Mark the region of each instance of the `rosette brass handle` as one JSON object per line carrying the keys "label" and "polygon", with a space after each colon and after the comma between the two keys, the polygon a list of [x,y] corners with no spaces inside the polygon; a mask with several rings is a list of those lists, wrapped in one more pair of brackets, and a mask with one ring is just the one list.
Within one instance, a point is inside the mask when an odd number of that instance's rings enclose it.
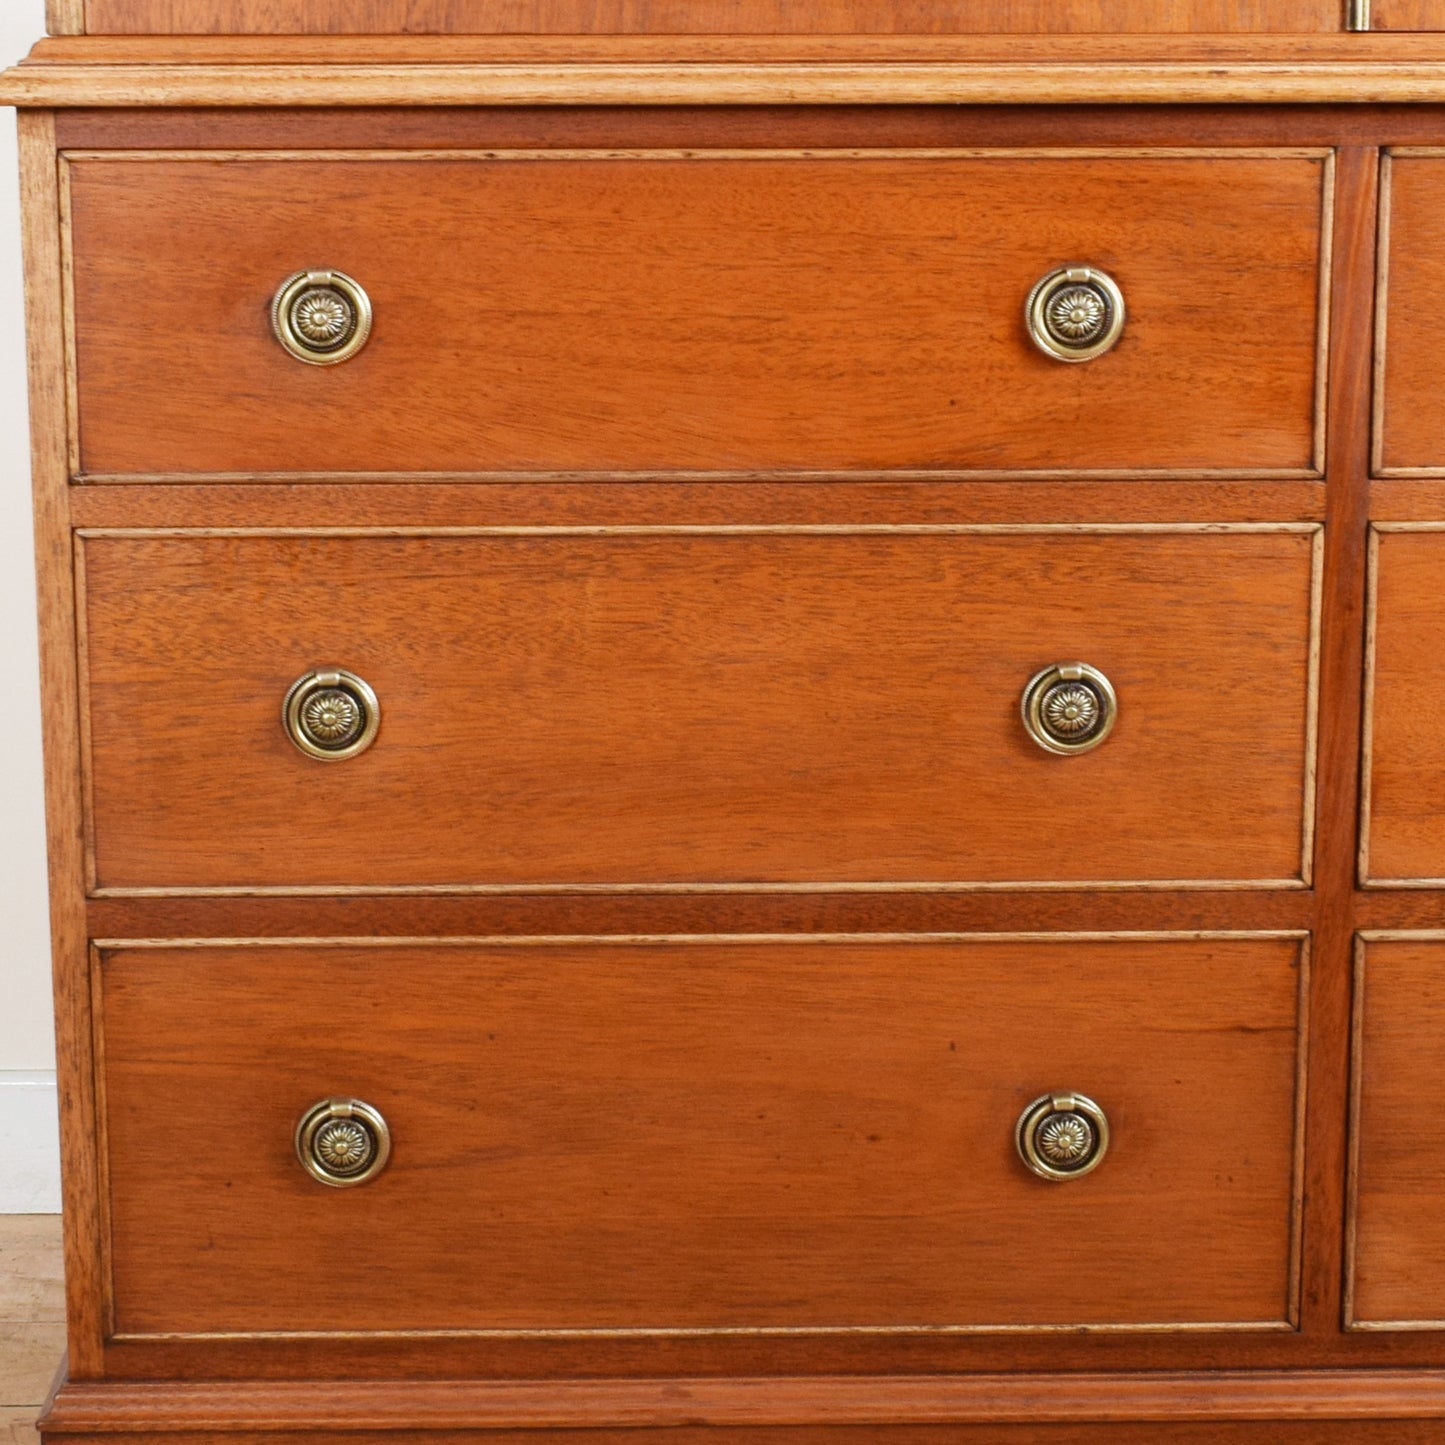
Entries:
{"label": "rosette brass handle", "polygon": [[352,1187],[369,1181],[383,1169],[389,1157],[391,1145],[390,1130],[384,1118],[375,1108],[359,1100],[347,1098],[328,1098],[318,1102],[301,1117],[295,1131],[295,1148],[299,1161],[309,1174],[319,1182],[335,1188]]}
{"label": "rosette brass handle", "polygon": [[1102,1108],[1087,1096],[1076,1093],[1051,1093],[1034,1100],[1021,1114],[1016,1127],[1016,1145],[1020,1158],[1034,1174],[1051,1181],[1067,1180],[1089,1173],[1102,1162],[1109,1147],[1110,1133],[1107,1118]]}
{"label": "rosette brass handle", "polygon": [[361,678],[350,671],[310,671],[297,680],[288,691],[283,707],[283,721],[288,737],[298,749],[310,757],[328,761],[344,760],[365,751],[375,740],[380,724],[380,705],[374,690]]}
{"label": "rosette brass handle", "polygon": [[1081,662],[1055,664],[1039,672],[1028,682],[1021,700],[1022,721],[1031,738],[1042,748],[1054,754],[1071,755],[1088,751],[1102,744],[1113,729],[1118,709],[1116,694],[1107,677],[1097,669]]}
{"label": "rosette brass handle", "polygon": [[1084,362],[1101,355],[1117,343],[1124,327],[1126,313],[1122,291],[1112,277],[1093,267],[1072,265],[1049,272],[1033,287],[1026,304],[1026,319],[1030,337],[1045,354],[1065,362]]}
{"label": "rosette brass handle", "polygon": [[368,341],[372,324],[372,303],[360,283],[338,270],[300,271],[283,282],[273,299],[271,316],[274,333],[287,352],[300,361],[319,366],[332,366],[353,358]]}

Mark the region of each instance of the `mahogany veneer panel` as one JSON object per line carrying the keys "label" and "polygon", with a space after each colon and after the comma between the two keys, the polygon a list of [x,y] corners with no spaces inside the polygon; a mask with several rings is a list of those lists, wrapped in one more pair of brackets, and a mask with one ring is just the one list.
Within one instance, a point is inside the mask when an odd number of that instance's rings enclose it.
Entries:
{"label": "mahogany veneer panel", "polygon": [[1445,621],[1439,601],[1445,588],[1445,533],[1428,523],[1420,530],[1381,528],[1374,533],[1371,670],[1366,768],[1368,807],[1362,851],[1362,875],[1369,882],[1417,884],[1445,879],[1445,740],[1435,725],[1430,704],[1445,643]]}
{"label": "mahogany veneer panel", "polygon": [[1355,1062],[1357,1103],[1354,1121],[1353,1239],[1350,1318],[1358,1328],[1445,1327],[1445,1162],[1430,1141],[1429,1126],[1445,1040],[1445,937],[1428,935],[1372,938],[1363,945],[1356,992],[1357,1038]]}
{"label": "mahogany veneer panel", "polygon": [[[1290,1308],[1300,949],[1299,938],[1064,938],[975,941],[886,938],[367,946],[363,944],[126,948],[103,953],[101,1049],[117,1332],[1042,1325],[1233,1322],[1281,1326]],[[341,1192],[311,1182],[290,1151],[294,1121],[318,1097],[359,1096],[383,1111],[395,1133],[392,1161],[374,1182]],[[1087,1091],[1109,1111],[1115,1144],[1097,1172],[1062,1185],[1035,1180],[1015,1157],[1012,1124],[1031,1098],[1060,1087]]]}
{"label": "mahogany veneer panel", "polygon": [[1445,0],[1371,0],[1371,29],[1381,31],[1432,31],[1445,30]]}
{"label": "mahogany veneer panel", "polygon": [[85,22],[88,33],[145,34],[308,33],[312,34],[649,33],[891,33],[1163,31],[1337,31],[1343,27],[1339,0],[1069,0],[797,0],[205,0],[85,0]]}
{"label": "mahogany veneer panel", "polygon": [[[101,887],[746,883],[1299,878],[1309,770],[1313,528],[1229,532],[748,530],[441,536],[91,536],[83,543],[93,834]],[[341,666],[366,677],[382,699],[381,734],[372,750],[341,764],[306,759],[285,738],[279,712],[288,685],[308,669]],[[1038,668],[1079,658],[1103,669],[1120,693],[1119,723],[1104,747],[1073,759],[1046,755],[1023,732],[1020,693]]]}
{"label": "mahogany veneer panel", "polygon": [[[86,474],[763,471],[1011,469],[1309,469],[1314,462],[1323,159],[1307,157],[1037,157],[354,160],[79,159],[71,166],[81,469]],[[313,369],[289,358],[269,333],[268,304],[279,282],[299,268],[344,269],[368,287],[378,312],[372,343],[345,366]],[[1022,306],[1033,283],[1054,266],[1083,259],[1114,272],[1132,318],[1117,349],[1086,365],[1066,365],[1041,355],[1025,334]]]}
{"label": "mahogany veneer panel", "polygon": [[1386,472],[1445,471],[1445,408],[1441,407],[1439,342],[1432,314],[1445,285],[1445,155],[1404,154],[1390,157],[1385,172],[1388,224],[1382,276],[1385,291],[1378,342],[1383,349],[1376,442],[1377,466]]}

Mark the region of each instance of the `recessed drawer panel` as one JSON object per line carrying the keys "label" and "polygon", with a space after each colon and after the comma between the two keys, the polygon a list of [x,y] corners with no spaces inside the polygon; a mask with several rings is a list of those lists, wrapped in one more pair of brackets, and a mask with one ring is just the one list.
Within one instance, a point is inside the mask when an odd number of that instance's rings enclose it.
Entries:
{"label": "recessed drawer panel", "polygon": [[[1321,244],[1328,161],[1309,155],[1098,156],[937,154],[593,156],[557,153],[518,158],[274,159],[77,158],[69,166],[81,472],[92,475],[461,473],[587,474],[1055,470],[1308,472],[1315,467]],[[358,283],[372,309],[370,337],[345,364],[306,365],[272,336],[271,303],[288,276],[336,272]],[[1070,348],[1122,320],[1118,344],[1087,361],[1064,363],[1031,342],[1024,309],[1035,282],[1068,267],[1118,283],[1118,305],[1098,286],[1052,318]],[[299,316],[330,361],[360,322],[325,299]]]}
{"label": "recessed drawer panel", "polygon": [[1445,153],[1416,152],[1389,156],[1382,175],[1385,214],[1378,344],[1383,362],[1376,402],[1375,466],[1385,474],[1445,473],[1445,411],[1442,400],[1440,349],[1436,317],[1445,282]]}
{"label": "recessed drawer panel", "polygon": [[[249,1331],[966,1328],[1091,1325],[1285,1326],[1291,1314],[1301,939],[1296,937],[1057,937],[399,941],[103,948],[105,1125],[117,1332],[127,1334]],[[1109,1134],[1096,1168],[1059,1180],[1035,1176],[1015,1146],[1016,1121],[1047,1094],[1050,1158],[1078,1147],[1085,1103]],[[356,1187],[328,1187],[301,1166],[294,1131],[317,1103],[331,1100],[321,1150],[329,1168],[371,1166],[364,1154],[387,1131],[386,1164]]]}
{"label": "recessed drawer panel", "polygon": [[1356,991],[1355,1116],[1353,1122],[1355,1160],[1351,1188],[1350,1323],[1363,1329],[1445,1328],[1445,1160],[1429,1133],[1445,1041],[1445,936],[1401,935],[1363,942]]}
{"label": "recessed drawer panel", "polygon": [[1366,801],[1360,869],[1364,881],[1382,886],[1439,884],[1445,877],[1445,738],[1436,725],[1432,706],[1445,639],[1445,621],[1439,601],[1445,590],[1445,529],[1381,526],[1372,533],[1372,589],[1365,771]]}
{"label": "recessed drawer panel", "polygon": [[[1316,529],[1304,526],[1254,529],[680,528],[402,535],[89,535],[82,544],[92,843],[100,888],[741,886],[1299,881],[1309,832]],[[290,709],[296,746],[281,716],[289,688],[307,676]],[[1030,727],[1020,704],[1035,677]]]}

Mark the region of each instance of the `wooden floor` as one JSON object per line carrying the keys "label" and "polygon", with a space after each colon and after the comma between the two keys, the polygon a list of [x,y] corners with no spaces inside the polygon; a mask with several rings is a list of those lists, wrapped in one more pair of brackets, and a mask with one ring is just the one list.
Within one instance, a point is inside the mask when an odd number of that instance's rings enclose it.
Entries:
{"label": "wooden floor", "polygon": [[60,1219],[58,1215],[0,1215],[0,1445],[34,1445],[38,1438],[33,1426],[60,1362],[64,1347],[64,1307]]}

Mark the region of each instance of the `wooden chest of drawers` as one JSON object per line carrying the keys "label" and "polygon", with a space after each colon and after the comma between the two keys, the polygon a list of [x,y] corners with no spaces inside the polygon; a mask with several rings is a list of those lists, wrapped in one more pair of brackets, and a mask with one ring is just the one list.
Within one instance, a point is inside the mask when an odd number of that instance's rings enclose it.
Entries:
{"label": "wooden chest of drawers", "polygon": [[1445,750],[1433,673],[1445,642],[1445,455],[1436,336],[1445,269],[1445,39],[1445,7],[1377,0],[1372,15],[1328,1],[1020,4],[365,0],[62,0],[48,40],[0,86],[22,108],[57,995],[63,1077],[71,1358],[43,1428],[52,1444],[243,1445],[298,1434],[354,1445],[419,1434],[437,1445],[968,1445],[1434,1441],[1445,1427],[1445,1178],[1431,1102],[1445,1019]]}

